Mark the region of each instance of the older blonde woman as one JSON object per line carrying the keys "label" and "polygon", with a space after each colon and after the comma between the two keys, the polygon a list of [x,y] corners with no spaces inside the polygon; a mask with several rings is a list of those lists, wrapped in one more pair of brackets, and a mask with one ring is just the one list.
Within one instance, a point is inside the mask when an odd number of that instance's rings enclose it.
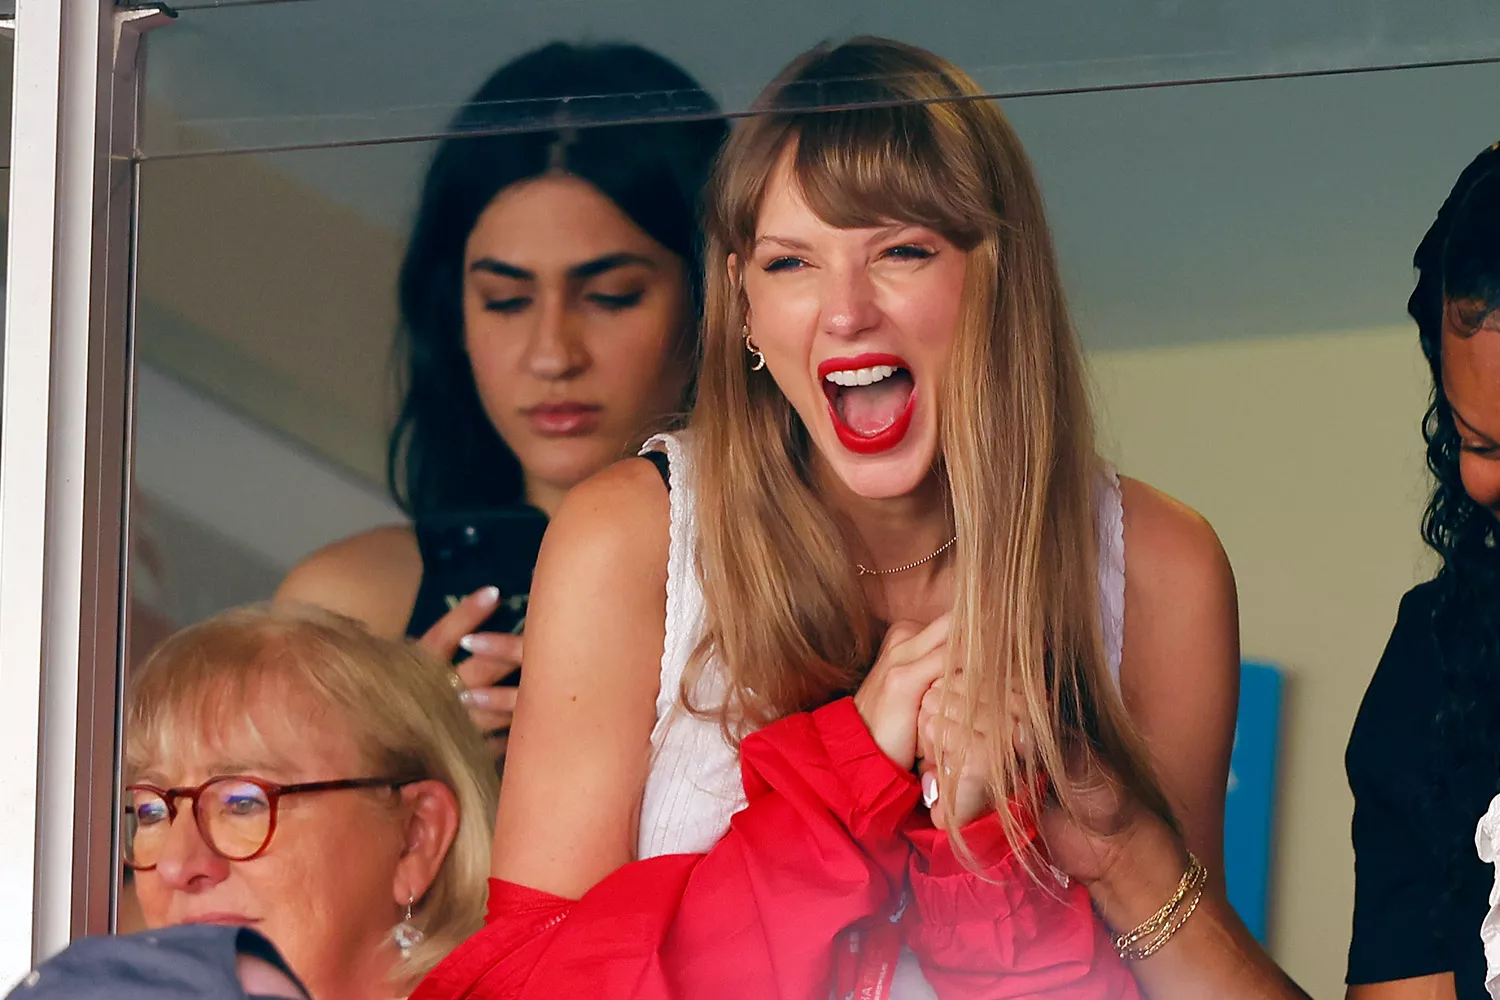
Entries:
{"label": "older blonde woman", "polygon": [[451,686],[448,668],[407,645],[374,637],[350,619],[295,604],[235,610],[178,633],[159,648],[132,680],[125,731],[124,859],[136,872],[137,893],[147,926],[215,923],[252,926],[276,944],[317,1000],[400,998],[458,942],[481,925],[497,782],[486,748]]}

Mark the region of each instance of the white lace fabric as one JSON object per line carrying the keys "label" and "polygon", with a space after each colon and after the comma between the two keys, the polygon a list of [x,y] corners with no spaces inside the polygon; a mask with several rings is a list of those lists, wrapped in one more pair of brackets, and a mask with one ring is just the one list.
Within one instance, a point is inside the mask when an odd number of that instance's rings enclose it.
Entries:
{"label": "white lace fabric", "polygon": [[1496,866],[1496,880],[1489,895],[1490,908],[1481,925],[1479,933],[1483,945],[1486,962],[1486,988],[1492,1000],[1500,1000],[1500,795],[1496,795],[1477,825],[1475,837],[1476,849],[1482,861]]}

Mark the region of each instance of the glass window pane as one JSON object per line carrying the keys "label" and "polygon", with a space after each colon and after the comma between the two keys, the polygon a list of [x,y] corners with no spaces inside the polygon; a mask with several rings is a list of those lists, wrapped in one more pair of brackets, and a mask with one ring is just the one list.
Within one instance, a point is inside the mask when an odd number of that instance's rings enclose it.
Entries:
{"label": "glass window pane", "polygon": [[[793,56],[820,41],[865,33],[899,38],[935,50],[967,70],[986,92],[998,95],[1149,85],[1255,75],[1321,72],[1495,57],[1500,37],[1500,8],[1483,0],[1455,0],[1437,7],[1422,0],[1363,0],[1357,3],[1296,0],[1102,3],[959,0],[909,4],[846,0],[818,5],[791,0],[744,4],[649,0],[615,3],[544,0],[444,0],[416,5],[404,0],[202,0],[178,5],[179,21],[154,40],[144,150],[156,156],[206,149],[239,149],[425,136],[443,130],[453,109],[498,63],[556,38],[620,39],[644,44],[682,64],[729,114],[744,111],[771,76]],[[672,114],[674,108],[695,108],[692,94],[643,94],[641,114]],[[570,113],[590,121],[588,102],[576,102]]]}
{"label": "glass window pane", "polygon": [[[404,518],[385,491],[386,448],[397,398],[392,379],[397,274],[434,141],[458,103],[506,58],[557,37],[630,38],[679,59],[727,111],[742,111],[782,62],[817,39],[864,31],[891,34],[955,58],[1002,102],[1033,160],[1048,202],[1070,299],[1096,375],[1103,451],[1123,469],[1201,509],[1220,531],[1239,578],[1245,651],[1295,672],[1297,706],[1281,736],[1292,763],[1280,790],[1273,951],[1314,996],[1338,993],[1352,879],[1342,768],[1342,743],[1400,594],[1424,568],[1416,536],[1423,480],[1418,429],[1427,386],[1405,311],[1411,253],[1461,166],[1500,131],[1493,114],[1500,15],[1491,3],[1323,3],[1071,4],[811,5],[492,3],[397,4],[391,0],[182,3],[179,22],[153,36],[140,227],[136,592],[156,629],[136,628],[137,655],[154,635],[272,592],[284,573],[320,545]],[[1378,66],[1467,60],[1478,63],[1373,72]],[[1195,85],[1208,77],[1281,76]],[[242,153],[302,144],[337,147]]]}

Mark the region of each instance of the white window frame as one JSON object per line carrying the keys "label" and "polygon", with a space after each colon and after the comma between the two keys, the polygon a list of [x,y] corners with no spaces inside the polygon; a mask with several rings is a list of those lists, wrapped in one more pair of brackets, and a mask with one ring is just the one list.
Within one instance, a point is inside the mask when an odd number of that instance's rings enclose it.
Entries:
{"label": "white window frame", "polygon": [[133,372],[130,344],[137,178],[136,145],[143,31],[170,19],[161,10],[118,9],[112,0],[17,0],[4,353],[0,389],[0,803],[0,990],[77,936],[110,931],[116,885],[120,684],[128,618],[125,573]]}

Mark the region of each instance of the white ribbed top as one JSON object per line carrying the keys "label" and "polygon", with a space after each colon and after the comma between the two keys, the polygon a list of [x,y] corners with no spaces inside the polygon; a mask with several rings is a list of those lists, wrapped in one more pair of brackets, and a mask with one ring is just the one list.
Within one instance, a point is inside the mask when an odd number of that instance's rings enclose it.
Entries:
{"label": "white ribbed top", "polygon": [[[679,693],[684,670],[703,632],[705,603],[696,572],[696,517],[690,449],[681,435],[660,435],[648,441],[643,450],[664,451],[669,458],[670,534],[665,638],[656,706],[657,721],[652,736],[654,755],[641,806],[637,856],[641,859],[669,854],[706,852],[729,830],[731,816],[746,805],[737,756],[716,721],[691,715],[681,707]],[[1122,502],[1118,478],[1113,469],[1106,468],[1098,503],[1101,617],[1108,662],[1117,682],[1123,647],[1125,569]],[[904,952],[892,985],[892,1000],[924,1000],[935,997],[911,955]],[[727,678],[719,662],[712,661],[701,677],[695,700],[698,705],[711,706],[722,703]]]}
{"label": "white ribbed top", "polygon": [[[690,450],[680,435],[660,435],[647,442],[645,449],[665,451],[670,462],[670,537],[665,638],[656,703],[657,722],[652,737],[655,754],[644,792],[639,830],[638,857],[705,852],[727,832],[731,815],[745,805],[737,755],[724,740],[717,721],[696,717],[682,710],[678,697],[684,669],[702,634],[705,605],[695,568],[696,519]],[[1125,568],[1124,559],[1123,514],[1118,477],[1108,468],[1098,504],[1101,613],[1108,662],[1117,679],[1123,646]],[[724,672],[713,664],[704,672],[696,698],[699,705],[718,705],[726,688]]]}

